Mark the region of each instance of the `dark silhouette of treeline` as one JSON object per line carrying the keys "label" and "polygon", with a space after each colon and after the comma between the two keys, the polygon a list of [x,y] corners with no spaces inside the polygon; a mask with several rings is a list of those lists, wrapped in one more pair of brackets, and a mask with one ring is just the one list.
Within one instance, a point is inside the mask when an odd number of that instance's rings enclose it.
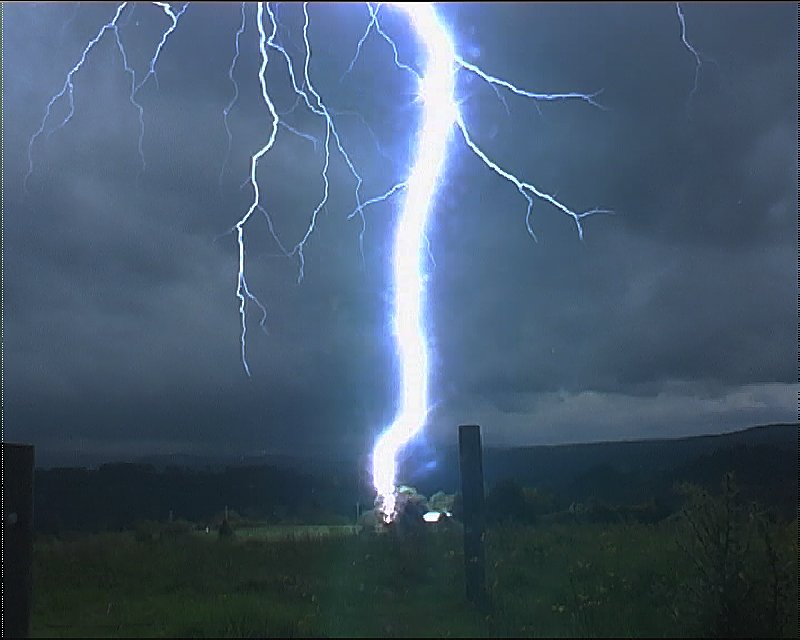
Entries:
{"label": "dark silhouette of treeline", "polygon": [[[758,427],[730,434],[669,440],[549,446],[484,451],[487,508],[501,520],[506,513],[527,521],[552,513],[576,514],[589,519],[657,521],[676,511],[683,501],[677,486],[687,482],[716,491],[724,473],[733,472],[743,497],[790,519],[796,514],[798,465],[797,424]],[[362,463],[311,466],[288,458],[283,464],[253,464],[198,468],[135,463],[111,463],[95,469],[77,468],[36,469],[34,524],[39,533],[129,529],[142,520],[184,519],[200,524],[213,524],[213,518],[227,507],[245,518],[274,523],[342,523],[355,521],[357,502],[362,510],[370,507],[371,493]],[[454,494],[459,486],[457,459],[452,451],[444,451],[435,472],[405,479],[426,496],[441,490]]]}
{"label": "dark silhouette of treeline", "polygon": [[[510,480],[523,487],[534,487],[555,499],[557,509],[566,509],[574,502],[595,502],[620,505],[638,505],[656,501],[660,512],[669,512],[677,508],[680,499],[675,490],[677,484],[688,482],[716,491],[724,474],[733,471],[745,499],[754,500],[789,517],[795,515],[798,493],[798,423],[764,425],[724,434],[673,439],[539,446],[508,449],[487,449],[484,453],[484,474],[488,489]],[[436,471],[427,474],[415,484],[424,494],[440,487],[458,487],[458,454],[454,448],[444,453]]]}
{"label": "dark silhouette of treeline", "polygon": [[493,484],[487,493],[487,516],[490,522],[514,521],[524,523],[533,523],[550,514],[560,515],[560,521],[606,522],[634,521],[644,523],[655,523],[679,511],[686,501],[686,485],[705,490],[713,495],[719,493],[721,480],[729,474],[736,482],[738,495],[744,502],[769,511],[775,516],[788,521],[795,516],[797,501],[797,454],[787,449],[765,445],[740,445],[697,457],[682,465],[648,474],[640,470],[622,471],[608,463],[597,465],[576,477],[560,491],[548,489],[544,485],[529,486],[512,477],[507,477]]}
{"label": "dark silhouette of treeline", "polygon": [[128,463],[110,463],[96,469],[76,468],[36,469],[34,488],[34,523],[36,531],[42,533],[58,533],[70,531],[109,531],[132,528],[136,522],[147,520],[165,521],[169,519],[182,519],[201,524],[213,524],[214,516],[227,508],[246,518],[272,522],[322,522],[335,520],[338,513],[354,511],[348,495],[346,508],[342,503],[343,496],[328,482],[323,482],[307,474],[270,466],[242,466],[219,469],[194,469],[183,467],[168,467],[161,470],[150,464]]}

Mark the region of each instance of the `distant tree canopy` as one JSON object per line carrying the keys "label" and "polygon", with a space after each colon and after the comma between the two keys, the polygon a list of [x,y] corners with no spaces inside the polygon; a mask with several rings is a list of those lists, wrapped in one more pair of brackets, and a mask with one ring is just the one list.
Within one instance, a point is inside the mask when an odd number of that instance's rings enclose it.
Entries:
{"label": "distant tree canopy", "polygon": [[334,513],[339,502],[349,510],[350,504],[330,488],[318,484],[310,476],[289,470],[266,466],[230,467],[223,470],[197,470],[171,467],[160,471],[150,465],[128,464],[108,464],[94,470],[69,468],[37,469],[35,479],[35,525],[37,532],[56,533],[63,531],[92,531],[130,529],[139,520],[167,520],[171,511],[176,518],[211,523],[219,511],[226,506],[262,519],[283,520],[289,519],[298,520],[302,514],[318,522]]}
{"label": "distant tree canopy", "polygon": [[539,516],[556,511],[557,503],[553,495],[539,488],[525,487],[515,480],[507,479],[499,482],[490,489],[486,497],[486,515],[489,523],[513,522],[530,524],[536,521]]}
{"label": "distant tree canopy", "polygon": [[[719,491],[719,479],[725,471],[735,471],[740,495],[777,511],[783,519],[795,518],[798,497],[796,429],[786,426],[715,437],[638,443],[609,443],[485,452],[486,479],[491,485],[486,497],[488,523],[507,522],[531,523],[544,516],[600,522],[628,521],[655,522],[678,510],[684,501],[674,488],[682,482],[691,482],[712,492]],[[375,496],[361,466],[342,465],[329,473],[313,467],[311,472],[265,464],[219,468],[156,467],[147,464],[114,463],[96,469],[74,468],[36,469],[34,483],[34,530],[44,533],[130,529],[138,521],[165,521],[171,510],[175,519],[183,518],[204,525],[218,526],[220,521],[213,516],[226,506],[248,519],[275,523],[314,524],[351,522],[357,513],[356,504],[367,505]],[[431,493],[427,509],[451,512],[461,519],[461,496],[439,492],[457,486],[457,474],[447,481],[428,475],[423,493]],[[439,467],[458,471],[458,459]]]}

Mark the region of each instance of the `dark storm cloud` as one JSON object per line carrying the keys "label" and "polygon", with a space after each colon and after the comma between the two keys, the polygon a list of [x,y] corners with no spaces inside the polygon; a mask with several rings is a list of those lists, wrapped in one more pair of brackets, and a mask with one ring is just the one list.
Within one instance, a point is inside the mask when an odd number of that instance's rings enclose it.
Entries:
{"label": "dark storm cloud", "polygon": [[[693,97],[694,60],[682,43],[674,4],[443,5],[463,56],[520,85],[541,91],[600,90],[604,111],[578,101],[539,104],[508,95],[505,104],[484,83],[465,73],[458,77],[463,111],[476,141],[499,162],[579,210],[604,205],[616,215],[585,219],[585,243],[579,243],[573,221],[538,201],[532,219],[538,244],[524,230],[525,199],[468,152],[457,134],[429,233],[435,264],[428,284],[435,408],[428,431],[433,439],[447,438],[456,421],[482,422],[491,443],[545,442],[706,432],[795,417],[796,221],[796,7],[792,5],[686,5],[688,34],[705,59]],[[268,307],[268,336],[258,330],[259,310],[249,305],[247,354],[254,377],[245,377],[240,359],[235,237],[227,232],[248,208],[252,191],[242,187],[252,154],[266,141],[272,121],[259,99],[257,34],[251,5],[237,69],[241,98],[228,117],[234,143],[220,182],[228,142],[221,116],[234,90],[227,76],[240,17],[238,4],[190,5],[159,59],[158,74],[137,96],[145,108],[144,173],[137,153],[138,119],[118,52],[109,33],[75,78],[75,115],[65,127],[36,140],[28,194],[22,193],[29,139],[82,48],[113,13],[114,5],[11,5],[4,6],[4,345],[5,427],[9,435],[61,452],[77,447],[99,451],[361,449],[392,416],[396,372],[388,319],[391,236],[398,201],[366,211],[365,260],[360,259],[352,175],[340,157],[330,167],[331,198],[306,249],[305,282],[296,285],[298,260],[281,258],[259,212],[246,228],[249,286]],[[408,78],[391,67],[391,51],[373,33],[351,75],[340,81],[368,20],[367,8],[357,5],[311,5],[312,79],[338,115],[339,130],[364,178],[364,197],[380,193],[404,177],[418,111]],[[295,103],[283,59],[273,54],[267,76],[273,98],[287,123],[317,138],[317,145],[282,128],[275,148],[258,167],[264,201],[280,237],[291,247],[301,237],[324,186],[318,172],[324,127]],[[132,64],[141,78],[167,19],[155,7],[137,4],[120,28]],[[281,35],[302,76],[301,6],[280,4]],[[387,14],[385,29],[399,40],[405,60],[422,63],[406,25]],[[46,134],[66,116],[66,100],[56,104]]]}
{"label": "dark storm cloud", "polygon": [[[472,312],[481,317],[474,322],[495,330],[474,335],[490,346],[489,355],[471,376],[470,390],[601,389],[632,392],[675,378],[737,385],[752,381],[792,383],[796,365],[786,356],[794,347],[792,266],[796,203],[794,175],[793,41],[786,30],[784,38],[749,43],[760,50],[752,59],[736,50],[735,66],[704,64],[699,91],[686,108],[688,92],[677,92],[662,72],[663,57],[631,56],[629,37],[615,32],[598,58],[626,73],[603,77],[619,87],[622,76],[642,94],[636,103],[624,104],[608,89],[602,98],[614,108],[608,117],[618,140],[603,149],[609,158],[579,187],[565,192],[589,194],[594,185],[604,204],[611,199],[618,216],[587,224],[591,254],[572,255],[572,247],[559,244],[562,260],[547,255],[547,266],[516,252],[517,245],[494,233],[476,241],[493,245],[493,257],[482,260],[484,307],[459,306],[461,319],[468,324]],[[630,7],[626,23],[632,33],[653,28],[653,12],[647,27],[641,22],[643,7]],[[741,10],[716,23],[743,39],[750,26],[729,20]],[[527,280],[540,294],[527,303],[519,282]],[[464,277],[464,289],[478,290],[474,278]],[[764,18],[756,15],[756,32],[765,31]],[[504,201],[493,200],[492,212],[505,210]],[[592,41],[609,33],[594,26]],[[660,47],[667,44],[660,30],[654,33]],[[544,298],[550,303],[543,309],[533,306]],[[629,7],[605,8],[612,15]],[[544,240],[533,252],[542,253]],[[539,278],[542,267],[550,272]]]}

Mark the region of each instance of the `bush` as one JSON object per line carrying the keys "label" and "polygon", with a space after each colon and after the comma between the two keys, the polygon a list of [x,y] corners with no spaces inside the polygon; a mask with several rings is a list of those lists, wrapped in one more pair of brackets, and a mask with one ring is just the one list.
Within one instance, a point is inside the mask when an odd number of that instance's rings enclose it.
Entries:
{"label": "bush", "polygon": [[443,512],[448,512],[452,513],[454,506],[455,498],[455,494],[446,494],[442,491],[438,491],[431,496],[428,501],[428,509]]}
{"label": "bush", "polygon": [[233,537],[234,533],[233,529],[230,523],[227,518],[223,518],[218,530],[218,534],[220,539],[225,539]]}
{"label": "bush", "polygon": [[139,520],[134,525],[134,538],[137,542],[144,543],[148,543],[153,542],[159,539],[161,534],[161,525],[157,522],[150,520]]}
{"label": "bush", "polygon": [[192,532],[194,525],[190,522],[180,518],[171,521],[163,525],[161,532],[162,537],[178,538],[187,536]]}
{"label": "bush", "polygon": [[527,508],[525,496],[522,486],[517,482],[511,479],[498,482],[486,495],[486,508],[487,522],[492,523],[509,522],[524,523],[533,522],[534,516]]}
{"label": "bush", "polygon": [[487,519],[489,523],[511,522],[521,524],[531,524],[536,522],[540,516],[554,512],[556,508],[556,502],[553,495],[538,488],[524,487],[514,480],[509,479],[498,482],[486,495],[486,507]]}
{"label": "bush", "polygon": [[678,545],[688,557],[693,567],[693,578],[684,589],[682,606],[692,623],[689,632],[710,637],[776,637],[784,634],[789,620],[791,605],[792,562],[797,560],[796,541],[787,543],[777,522],[753,503],[744,503],[734,482],[733,474],[724,475],[721,495],[713,496],[697,486],[685,485],[680,490],[688,499],[679,516],[682,524]]}

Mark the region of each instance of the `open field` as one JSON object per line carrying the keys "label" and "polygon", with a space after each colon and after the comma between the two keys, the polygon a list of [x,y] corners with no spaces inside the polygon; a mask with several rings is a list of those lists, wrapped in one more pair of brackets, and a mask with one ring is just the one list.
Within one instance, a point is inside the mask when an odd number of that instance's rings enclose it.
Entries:
{"label": "open field", "polygon": [[[244,540],[283,541],[293,540],[308,541],[334,537],[345,537],[357,535],[361,528],[356,525],[267,525],[254,527],[237,527],[235,536]],[[216,537],[216,531],[213,536]]]}
{"label": "open field", "polygon": [[[178,533],[150,541],[139,540],[131,533],[83,535],[65,539],[41,538],[35,543],[33,635],[72,637],[205,637],[390,636],[444,637],[483,636],[669,636],[698,634],[697,603],[690,596],[698,574],[684,547],[685,533],[676,519],[654,525],[577,523],[491,529],[487,534],[487,579],[493,607],[487,614],[473,610],[464,603],[460,530],[422,532],[402,540],[391,535],[341,535],[345,531],[298,530],[287,539],[287,527],[242,531],[225,541],[212,534]],[[771,539],[780,564],[791,571],[779,597],[797,603],[797,521],[773,525]],[[796,604],[781,630],[782,636],[797,637]],[[769,573],[760,587],[769,601]],[[755,565],[742,571],[761,571]],[[751,582],[763,576],[752,573]]]}

